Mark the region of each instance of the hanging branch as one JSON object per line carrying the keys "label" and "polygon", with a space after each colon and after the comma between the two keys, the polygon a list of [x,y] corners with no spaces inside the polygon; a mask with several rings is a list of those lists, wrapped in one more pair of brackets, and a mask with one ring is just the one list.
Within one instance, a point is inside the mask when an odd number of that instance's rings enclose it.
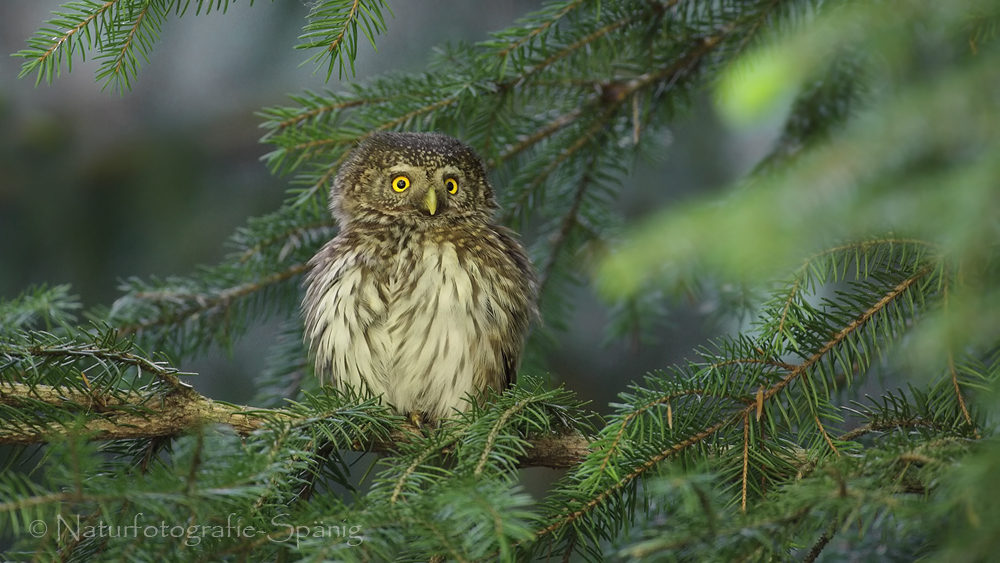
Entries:
{"label": "hanging branch", "polygon": [[335,64],[338,69],[338,79],[343,79],[345,67],[349,65],[352,77],[355,73],[354,62],[357,55],[359,28],[373,46],[375,45],[374,36],[385,33],[386,24],[381,11],[390,9],[383,0],[322,0],[312,5],[303,34],[300,38],[303,42],[296,48],[303,49],[319,49],[318,53],[308,60],[320,66],[327,61],[326,81],[330,80]]}
{"label": "hanging branch", "polygon": [[85,48],[93,48],[107,32],[107,16],[122,0],[110,0],[100,4],[89,2],[63,7],[72,11],[55,14],[60,17],[49,21],[35,36],[28,40],[29,49],[22,50],[15,55],[28,59],[22,66],[18,77],[22,78],[37,70],[36,85],[40,84],[43,79],[49,83],[61,73],[63,59],[65,55],[68,70],[72,69],[73,57],[77,50],[82,53]]}

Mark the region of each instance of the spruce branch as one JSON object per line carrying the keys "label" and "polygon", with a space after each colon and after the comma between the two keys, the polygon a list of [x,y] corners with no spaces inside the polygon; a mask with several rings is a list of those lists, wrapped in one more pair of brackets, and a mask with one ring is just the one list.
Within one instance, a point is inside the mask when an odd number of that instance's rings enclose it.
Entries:
{"label": "spruce branch", "polygon": [[76,320],[74,312],[82,307],[76,297],[70,295],[68,284],[50,287],[42,285],[24,291],[19,297],[9,300],[0,300],[0,333],[39,327],[52,331],[56,326],[66,326]]}
{"label": "spruce branch", "polygon": [[384,0],[320,0],[311,6],[300,44],[295,48],[304,49],[319,49],[318,53],[308,60],[317,64],[317,70],[325,63],[327,67],[325,80],[330,81],[334,67],[338,68],[338,79],[343,79],[345,66],[350,66],[351,76],[355,74],[354,61],[357,55],[359,29],[366,37],[372,46],[375,46],[374,36],[386,32],[386,25],[382,13],[383,9],[391,11]]}
{"label": "spruce branch", "polygon": [[[529,200],[546,181],[552,173],[571,157],[586,146],[594,141],[596,136],[604,130],[608,123],[615,114],[617,108],[609,108],[604,111],[574,142],[561,152],[557,157],[547,164],[526,188],[522,191],[521,195],[509,209],[504,222],[510,221],[517,214],[522,213]],[[580,198],[585,192],[588,181],[581,181]]]}
{"label": "spruce branch", "polygon": [[545,12],[534,14],[534,18],[529,19],[524,23],[535,23],[534,27],[529,27],[530,31],[522,36],[506,38],[508,42],[495,53],[497,57],[505,59],[515,51],[544,33],[570,12],[580,6],[584,0],[574,0],[560,7],[552,3]]}
{"label": "spruce branch", "polygon": [[521,412],[530,404],[528,403],[536,399],[532,397],[517,402],[510,408],[504,410],[502,414],[494,424],[487,437],[483,452],[479,459],[473,472],[474,475],[481,475],[486,466],[491,454],[501,433],[506,427],[512,416]]}
{"label": "spruce branch", "polygon": [[422,465],[433,456],[439,455],[458,442],[459,438],[457,434],[445,435],[442,439],[432,441],[429,447],[425,447],[413,458],[412,462],[408,464],[405,470],[401,473],[392,489],[392,493],[389,500],[389,504],[395,504],[400,498],[410,478],[414,476]]}
{"label": "spruce branch", "polygon": [[[158,39],[161,27],[169,7],[159,0],[150,0],[142,4],[134,14],[130,13],[130,22],[117,22],[114,26],[115,32],[109,37],[114,49],[106,48],[97,59],[105,59],[97,73],[96,80],[104,80],[102,90],[110,86],[112,92],[117,92],[123,95],[126,90],[130,90],[132,83],[138,75],[140,67],[136,52],[148,63],[152,43]],[[130,12],[135,9],[135,5],[129,5]]]}
{"label": "spruce branch", "polygon": [[814,414],[813,417],[816,424],[823,438],[829,447],[831,451],[833,451],[836,456],[840,458],[841,454],[831,439],[823,424],[820,419],[819,414]]}
{"label": "spruce branch", "polygon": [[742,423],[743,431],[742,470],[741,483],[741,498],[740,500],[741,512],[746,513],[747,509],[747,487],[749,479],[750,436],[750,413],[745,411],[743,417]]}
{"label": "spruce branch", "polygon": [[878,432],[898,428],[923,427],[932,427],[933,423],[929,421],[916,419],[904,420],[884,421],[878,424],[867,424],[860,426],[849,432],[842,435],[839,439],[842,441],[852,441],[872,432]]}
{"label": "spruce branch", "polygon": [[618,425],[618,428],[610,442],[606,445],[601,444],[599,451],[603,452],[599,466],[593,477],[596,480],[604,476],[607,469],[614,459],[619,455],[626,431],[631,423],[640,416],[652,409],[661,405],[669,405],[682,397],[693,396],[701,398],[721,398],[729,400],[750,403],[750,399],[725,395],[721,395],[700,389],[687,389],[664,395],[644,404],[634,407],[624,417]]}
{"label": "spruce branch", "polygon": [[[958,374],[955,364],[953,348],[952,343],[946,343],[947,351],[946,350],[947,358],[948,372],[960,407],[967,424],[974,426],[972,418],[966,405],[958,378]],[[944,314],[949,314],[949,280],[946,276],[943,281],[943,285],[942,290]]]}
{"label": "spruce branch", "polygon": [[[77,54],[84,60],[88,50],[97,51],[96,59],[102,61],[95,78],[103,82],[102,91],[111,86],[111,91],[122,94],[131,87],[141,67],[139,57],[148,63],[153,43],[158,40],[163,23],[171,12],[180,17],[186,13],[192,0],[147,0],[140,2],[129,0],[109,0],[102,3],[92,0],[80,0],[67,3],[32,37],[27,40],[28,47],[13,55],[26,59],[21,68],[19,78],[37,72],[36,85],[44,81],[49,84],[62,72],[64,58],[67,72],[72,71],[73,59]],[[196,14],[209,13],[214,7],[225,12],[231,0],[198,0]]]}
{"label": "spruce branch", "polygon": [[[28,42],[29,47],[14,55],[27,59],[22,65],[20,78],[37,71],[36,85],[44,79],[49,84],[61,71],[65,57],[67,71],[71,71],[74,55],[85,57],[87,50],[96,50],[102,63],[97,73],[97,81],[104,80],[104,87],[123,94],[137,77],[141,65],[138,56],[148,62],[152,44],[158,39],[163,23],[172,11],[178,18],[187,13],[192,0],[148,0],[141,2],[126,0],[111,0],[101,3],[89,0],[66,3],[55,18],[47,22]],[[386,26],[382,11],[390,9],[384,0],[321,0],[312,6],[297,49],[320,49],[309,61],[327,65],[326,80],[330,79],[335,65],[341,78],[347,65],[353,76],[358,44],[358,32],[363,33],[374,47],[374,36],[385,32]],[[232,0],[197,0],[196,16],[214,9],[226,12]]]}
{"label": "spruce branch", "polygon": [[77,50],[83,55],[85,48],[92,48],[101,44],[101,36],[107,33],[109,11],[126,0],[109,0],[101,4],[90,0],[85,0],[78,3],[66,4],[63,8],[71,11],[54,13],[58,17],[46,23],[35,36],[28,40],[29,48],[14,54],[25,59],[18,77],[21,78],[37,71],[36,86],[44,79],[48,84],[61,73],[63,60],[65,56],[68,71],[72,69],[73,56]]}
{"label": "spruce branch", "polygon": [[287,254],[288,249],[299,246],[303,240],[316,241],[331,238],[337,225],[332,217],[324,220],[302,225],[294,225],[283,231],[256,242],[238,255],[238,263],[246,263],[261,257],[264,250],[270,247],[280,246],[279,261],[283,259]]}
{"label": "spruce branch", "polygon": [[371,98],[350,97],[346,98],[329,93],[325,99],[307,91],[304,95],[290,97],[301,105],[301,109],[294,109],[278,107],[265,109],[259,115],[267,120],[261,126],[271,130],[262,140],[266,140],[275,135],[287,129],[301,126],[303,122],[322,123],[330,120],[343,110],[366,105],[380,104],[391,100],[392,98],[379,96]]}
{"label": "spruce branch", "polygon": [[540,73],[557,62],[583,49],[589,45],[613,32],[630,24],[636,19],[637,15],[629,15],[607,24],[558,51],[552,54],[545,59],[536,64],[529,67],[526,71],[516,78],[516,81],[529,80],[535,75]]}
{"label": "spruce branch", "polygon": [[[335,146],[346,146],[361,142],[376,132],[390,130],[400,126],[415,118],[444,108],[457,103],[459,97],[455,94],[439,99],[416,108],[402,115],[393,117],[378,125],[371,130],[359,136],[346,138],[322,138],[305,141],[291,146],[290,150],[303,151],[305,159],[313,158],[320,153],[314,149]],[[335,171],[346,157],[345,153],[332,167]]]}
{"label": "spruce branch", "polygon": [[[926,251],[940,251],[940,245],[922,239],[888,237],[876,237],[871,239],[835,246],[816,253],[804,259],[801,265],[792,276],[792,284],[786,295],[779,317],[779,321],[773,333],[776,340],[787,336],[786,323],[794,303],[804,288],[819,283],[826,283],[830,278],[834,281],[847,277],[846,267],[853,262],[858,275],[866,276],[871,270],[897,258],[897,249],[903,254],[898,259],[906,259],[906,247],[922,248]],[[844,255],[845,259],[841,262],[826,260],[837,255]],[[864,257],[864,267],[862,267],[861,257]]]}
{"label": "spruce branch", "polygon": [[821,554],[823,550],[829,543],[832,539],[840,523],[834,522],[827,531],[823,533],[809,551],[803,561],[803,563],[814,563]]}
{"label": "spruce branch", "polygon": [[[670,443],[667,447],[644,458],[629,471],[612,482],[588,495],[588,500],[571,509],[552,516],[549,524],[538,531],[536,538],[541,538],[558,531],[585,517],[607,500],[664,460],[677,455],[711,438],[727,428],[739,425],[754,415],[757,409],[757,401],[749,401],[748,405],[742,409],[721,415],[717,421],[683,439]],[[793,382],[803,377],[814,367],[829,356],[835,349],[844,344],[851,335],[866,326],[877,315],[882,312],[892,303],[899,300],[923,278],[933,271],[933,267],[924,267],[898,283],[882,297],[834,334],[813,353],[800,363],[791,365],[791,369],[762,393],[760,399],[765,405],[769,403]],[[584,463],[608,459],[605,448],[597,448]],[[741,487],[746,486],[747,480],[745,476],[741,481]],[[664,404],[670,400],[664,397]]]}
{"label": "spruce branch", "polygon": [[[247,328],[233,325],[243,317],[235,313],[252,309],[254,298],[287,284],[308,270],[307,263],[296,263],[276,272],[262,276],[253,281],[220,287],[197,280],[170,279],[160,288],[150,287],[138,280],[131,280],[131,291],[117,300],[106,318],[125,336],[135,335],[141,338],[157,341],[160,346],[170,346],[169,342],[173,342],[175,350],[182,355],[205,348],[213,342],[227,346],[229,336]],[[220,270],[221,275],[230,278],[241,274],[224,265]],[[177,334],[176,329],[186,327],[191,334]]]}
{"label": "spruce branch", "polygon": [[564,246],[567,242],[572,231],[579,221],[578,217],[585,195],[593,180],[593,170],[598,160],[597,157],[590,159],[576,188],[573,197],[571,206],[564,216],[557,232],[553,234],[548,244],[549,257],[540,271],[537,291],[540,298],[544,294],[555,269],[557,261],[560,257]]}
{"label": "spruce branch", "polygon": [[[890,517],[892,510],[918,509],[923,501],[913,492],[898,484],[887,484],[872,490],[871,482],[891,481],[898,475],[893,463],[883,464],[848,459],[825,464],[823,472],[797,481],[774,493],[768,506],[745,515],[737,506],[724,504],[707,477],[699,474],[667,477],[653,480],[650,486],[660,492],[671,508],[669,520],[652,515],[636,527],[641,529],[639,541],[621,550],[619,554],[637,560],[660,559],[668,557],[698,560],[721,558],[737,560],[749,554],[752,560],[787,559],[790,554],[787,545],[803,545],[802,555],[817,535],[830,537],[844,521],[856,521],[863,530],[870,525],[872,519]],[[896,458],[891,451],[877,451],[872,457]],[[917,478],[923,483],[934,479],[933,474]],[[687,501],[692,495],[698,501]]]}
{"label": "spruce branch", "polygon": [[[589,126],[576,136],[576,140],[561,151],[536,174],[531,181],[520,193],[516,200],[509,205],[503,216],[503,222],[509,223],[526,209],[529,201],[537,195],[537,191],[560,166],[580,150],[594,142],[596,137],[606,129],[611,120],[619,114],[622,108],[630,102],[630,97],[640,90],[661,84],[674,84],[687,72],[693,68],[708,54],[722,42],[728,30],[720,34],[698,38],[692,42],[693,47],[671,64],[657,71],[644,73],[622,84],[616,84],[611,88],[605,85],[608,95],[598,96],[593,103],[599,104],[602,110]],[[524,142],[537,143],[549,135],[548,130],[554,131],[564,125],[557,122],[558,127],[546,126],[543,134],[537,133],[528,137]],[[522,151],[525,147],[519,147],[516,152]]]}
{"label": "spruce branch", "polygon": [[766,401],[772,398],[795,380],[800,377],[810,368],[826,357],[837,346],[845,341],[849,336],[867,323],[877,314],[885,309],[889,304],[898,299],[917,282],[932,271],[932,267],[925,267],[897,284],[878,301],[837,333],[809,358],[797,365],[781,380],[775,385],[766,391],[763,398]]}
{"label": "spruce branch", "polygon": [[248,409],[211,401],[193,392],[161,394],[155,398],[143,393],[131,393],[108,396],[46,385],[30,385],[14,383],[0,383],[0,404],[16,408],[30,408],[37,402],[87,415],[86,421],[78,428],[57,428],[28,431],[6,428],[0,430],[0,443],[26,445],[47,442],[69,431],[83,432],[101,440],[135,439],[174,436],[195,430],[205,424],[227,424],[238,433],[246,435],[262,427],[265,421],[281,413],[260,413],[256,417],[245,414]]}
{"label": "spruce branch", "polygon": [[[316,416],[284,409],[263,409],[213,401],[184,386],[187,391],[152,395],[136,392],[111,395],[83,392],[76,389],[46,385],[0,382],[0,404],[15,408],[31,408],[37,402],[85,414],[88,418],[79,427],[27,430],[0,429],[0,444],[28,445],[48,442],[70,431],[106,441],[177,436],[193,432],[205,425],[219,424],[229,426],[240,436],[248,436],[276,422],[291,425],[312,423]],[[520,467],[568,468],[579,462],[588,453],[589,441],[578,433],[535,435],[528,438],[530,446],[518,463]],[[417,430],[412,426],[392,432],[389,440],[369,443],[352,442],[352,450],[386,453],[395,451],[399,444],[408,442]],[[455,442],[440,444],[444,449]],[[143,405],[139,411],[133,410],[136,405]]]}
{"label": "spruce branch", "polygon": [[[182,395],[190,395],[194,390],[178,378],[179,370],[163,363],[154,361],[130,351],[131,346],[129,342],[122,343],[116,342],[118,336],[111,331],[101,342],[94,344],[59,343],[48,345],[35,342],[23,344],[0,342],[0,357],[8,358],[9,363],[0,367],[5,368],[17,362],[23,362],[35,369],[33,360],[64,362],[80,359],[89,359],[101,364],[110,363],[137,368],[139,377],[143,371],[151,374],[168,385],[172,389]],[[88,385],[84,375],[84,383]]]}
{"label": "spruce branch", "polygon": [[973,427],[974,423],[965,402],[960,384],[959,384],[957,371],[955,366],[954,353],[949,349],[947,356],[948,369],[955,392],[955,395],[957,399],[963,415],[967,424]]}
{"label": "spruce branch", "polygon": [[[503,163],[515,157],[520,153],[550,137],[578,119],[583,113],[583,108],[577,108],[562,114],[557,117],[531,134],[521,136],[516,144],[508,145],[498,157],[488,163],[490,168],[497,168]],[[488,141],[493,139],[487,137]]]}

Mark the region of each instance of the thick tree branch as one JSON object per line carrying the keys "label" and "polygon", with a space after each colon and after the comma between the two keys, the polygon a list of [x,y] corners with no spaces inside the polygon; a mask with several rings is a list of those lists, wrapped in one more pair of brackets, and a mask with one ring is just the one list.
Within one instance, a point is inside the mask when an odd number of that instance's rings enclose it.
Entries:
{"label": "thick tree branch", "polygon": [[[267,420],[266,416],[281,417],[281,411],[251,411],[247,408],[212,401],[192,391],[181,393],[174,392],[152,397],[138,393],[130,393],[118,396],[85,393],[77,389],[38,385],[0,383],[0,404],[16,408],[29,408],[39,402],[65,409],[69,412],[82,411],[91,416],[75,431],[93,435],[95,439],[108,440],[162,437],[181,434],[206,424],[226,424],[242,435],[246,435],[262,427]],[[15,430],[9,427],[0,429],[0,444],[31,444],[47,442],[70,429],[35,427]],[[143,413],[139,414],[135,408],[141,405]]]}
{"label": "thick tree branch", "polygon": [[[174,392],[152,397],[138,393],[131,393],[115,396],[93,394],[70,388],[0,382],[0,406],[29,409],[39,402],[73,411],[85,412],[89,417],[79,426],[75,426],[71,431],[94,435],[94,439],[109,440],[152,438],[180,435],[205,425],[222,424],[230,426],[238,434],[246,436],[275,420],[306,423],[304,419],[282,409],[260,409],[212,401],[194,392]],[[589,441],[577,432],[528,437],[532,447],[518,463],[522,467],[568,468],[580,462],[589,452]],[[0,444],[27,445],[48,442],[69,432],[69,428],[48,428],[28,427],[12,429],[9,424],[0,429]],[[392,432],[388,441],[353,445],[355,450],[385,453],[395,449],[396,444],[406,441],[410,433],[406,428]]]}

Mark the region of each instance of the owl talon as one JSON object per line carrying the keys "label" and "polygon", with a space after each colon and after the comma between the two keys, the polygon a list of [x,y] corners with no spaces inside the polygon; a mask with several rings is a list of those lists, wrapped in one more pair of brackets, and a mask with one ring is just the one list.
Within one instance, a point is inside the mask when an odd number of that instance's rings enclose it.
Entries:
{"label": "owl talon", "polygon": [[414,410],[410,412],[408,416],[410,423],[417,428],[422,430],[424,427],[424,417],[422,412]]}

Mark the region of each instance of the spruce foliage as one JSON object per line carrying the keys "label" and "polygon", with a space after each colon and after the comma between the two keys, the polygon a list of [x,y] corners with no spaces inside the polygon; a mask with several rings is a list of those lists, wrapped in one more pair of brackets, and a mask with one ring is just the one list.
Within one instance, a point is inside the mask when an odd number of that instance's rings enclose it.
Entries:
{"label": "spruce foliage", "polygon": [[[996,0],[850,2],[845,0],[567,0],[550,2],[480,44],[444,46],[421,74],[390,74],[334,91],[293,94],[291,105],[261,109],[271,170],[295,178],[285,204],[234,233],[228,258],[185,277],[126,281],[115,304],[82,313],[66,287],[34,288],[0,306],[0,437],[8,467],[43,443],[36,477],[6,470],[0,477],[0,527],[15,541],[10,560],[261,561],[624,560],[644,561],[991,560],[998,549],[1000,452],[993,427],[1000,362],[1000,52],[996,42],[1000,5]],[[615,412],[602,422],[564,390],[547,388],[528,366],[519,386],[433,429],[416,430],[363,391],[337,392],[314,385],[296,311],[305,262],[337,229],[325,209],[328,185],[348,152],[360,139],[380,130],[442,131],[472,143],[502,186],[502,220],[516,228],[533,228],[544,318],[530,345],[542,350],[571,310],[565,287],[592,278],[615,307],[609,331],[641,335],[652,323],[646,313],[680,295],[743,285],[738,312],[753,319],[738,333],[704,345],[697,360],[643,376],[614,402]],[[636,226],[621,225],[611,210],[637,156],[661,150],[660,133],[707,89],[733,124],[751,121],[790,101],[784,130],[768,158],[722,197],[673,207]],[[128,91],[167,18],[228,8],[228,0],[87,0],[69,3],[28,42],[22,74],[49,81],[88,53],[101,61],[96,79],[112,91]],[[171,363],[231,344],[253,324],[275,316],[285,320],[280,340],[258,382],[263,397],[251,407],[213,402],[193,391]],[[391,22],[386,1],[322,0],[312,5],[301,43],[327,77],[353,70],[359,31],[374,43]],[[566,473],[538,503],[517,486],[519,466],[565,466]],[[906,385],[882,390],[883,377]],[[368,451],[390,452],[373,463]]]}

